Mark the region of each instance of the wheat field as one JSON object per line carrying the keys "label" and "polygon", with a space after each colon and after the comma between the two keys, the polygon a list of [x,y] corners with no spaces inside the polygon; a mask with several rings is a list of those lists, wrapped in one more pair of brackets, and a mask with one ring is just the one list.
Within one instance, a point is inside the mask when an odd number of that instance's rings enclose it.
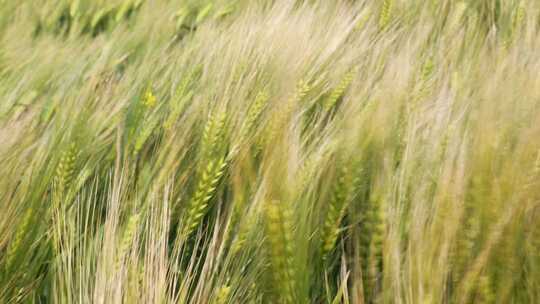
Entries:
{"label": "wheat field", "polygon": [[436,304],[441,303],[540,303],[540,2],[532,0],[250,0],[0,0],[0,303],[277,303],[354,303]]}

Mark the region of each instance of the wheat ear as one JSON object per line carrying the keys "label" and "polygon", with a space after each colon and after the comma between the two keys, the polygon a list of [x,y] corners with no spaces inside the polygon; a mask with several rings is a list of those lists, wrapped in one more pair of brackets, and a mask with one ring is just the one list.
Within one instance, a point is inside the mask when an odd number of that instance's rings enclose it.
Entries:
{"label": "wheat ear", "polygon": [[280,303],[294,303],[295,297],[295,277],[296,273],[294,259],[293,261],[294,252],[292,236],[292,225],[291,212],[278,201],[273,201],[265,205],[266,216],[267,238],[269,245],[272,270],[272,275],[275,285],[278,299]]}

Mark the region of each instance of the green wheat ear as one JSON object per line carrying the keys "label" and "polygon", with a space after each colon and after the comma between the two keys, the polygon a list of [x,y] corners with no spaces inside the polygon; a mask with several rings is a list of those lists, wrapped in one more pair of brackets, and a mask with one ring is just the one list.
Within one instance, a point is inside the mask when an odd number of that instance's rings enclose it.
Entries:
{"label": "green wheat ear", "polygon": [[338,85],[332,90],[328,98],[324,101],[324,105],[323,106],[326,111],[330,111],[331,110],[335,107],[337,102],[343,95],[347,88],[348,88],[354,77],[355,73],[354,71],[350,71],[345,74],[342,78]]}
{"label": "green wheat ear", "polygon": [[260,117],[267,105],[269,98],[268,92],[265,90],[261,90],[257,95],[253,103],[250,107],[245,120],[242,127],[240,138],[241,140],[246,138],[250,132],[251,132],[257,121]]}
{"label": "green wheat ear", "polygon": [[223,146],[222,144],[225,133],[225,127],[226,113],[223,111],[217,114],[211,114],[209,119],[204,129],[201,141],[200,154],[203,161],[211,158],[218,154]]}
{"label": "green wheat ear", "polygon": [[283,131],[283,129],[286,125],[288,120],[295,110],[300,102],[305,98],[312,88],[310,84],[302,78],[297,84],[295,90],[287,100],[284,104],[283,109],[280,111],[275,113],[271,120],[269,122],[268,126],[265,131],[258,144],[259,151],[263,149],[261,148],[267,146],[276,139],[274,138],[279,138]]}
{"label": "green wheat ear", "polygon": [[290,103],[293,104],[297,103],[303,100],[304,98],[309,92],[312,88],[312,87],[306,80],[302,79],[298,84],[296,88],[295,95],[294,93],[291,97]]}
{"label": "green wheat ear", "polygon": [[201,176],[194,195],[188,205],[186,214],[182,222],[182,230],[180,235],[184,238],[189,237],[195,230],[202,220],[209,208],[209,202],[216,192],[218,184],[225,170],[226,164],[227,164],[225,158],[221,158],[216,160],[210,160],[206,166]]}
{"label": "green wheat ear", "polygon": [[370,248],[370,253],[372,258],[370,263],[373,263],[374,267],[378,272],[382,271],[381,267],[382,263],[383,255],[383,248],[384,236],[386,228],[385,221],[385,216],[383,208],[380,197],[375,197],[372,202],[371,213],[371,220],[370,218],[372,232],[372,236]]}
{"label": "green wheat ear", "polygon": [[293,233],[292,222],[292,216],[291,211],[284,206],[280,201],[273,201],[265,205],[267,238],[269,245],[270,253],[270,258],[272,269],[272,276],[274,280],[276,295],[280,303],[294,303],[295,297],[296,283],[295,279],[296,273],[296,266],[293,259],[294,253],[294,245],[292,237]]}
{"label": "green wheat ear", "polygon": [[[455,252],[453,257],[456,276],[456,280],[461,279],[464,275],[471,260],[474,256],[474,247],[477,242],[480,231],[480,224],[478,218],[475,214],[465,214],[466,217],[464,221],[462,230],[457,241]],[[466,213],[471,213],[470,207],[466,209]]]}
{"label": "green wheat ear", "polygon": [[361,17],[360,17],[355,25],[355,30],[357,31],[361,30],[365,27],[369,20],[372,14],[372,12],[370,8],[368,7],[366,7],[362,13]]}
{"label": "green wheat ear", "polygon": [[63,198],[73,179],[74,169],[76,158],[78,151],[75,143],[71,143],[68,149],[62,153],[62,156],[58,165],[56,169],[54,178],[53,179],[54,196],[55,198],[56,204],[59,204],[62,199]]}
{"label": "green wheat ear", "polygon": [[464,1],[460,1],[456,3],[456,4],[449,19],[447,27],[450,32],[455,32],[459,27],[462,23],[462,20],[468,7],[466,3]]}
{"label": "green wheat ear", "polygon": [[79,13],[80,0],[74,0],[70,3],[69,10],[71,18],[75,18]]}
{"label": "green wheat ear", "polygon": [[143,122],[141,131],[137,134],[134,145],[134,155],[138,155],[141,150],[148,139],[152,134],[158,122],[156,119],[145,119]]}
{"label": "green wheat ear", "polygon": [[433,73],[435,65],[435,63],[432,57],[430,56],[424,63],[422,66],[421,71],[421,81],[423,82],[427,82],[431,77]]}
{"label": "green wheat ear", "polygon": [[227,285],[223,285],[217,290],[215,300],[212,302],[215,304],[225,304],[229,302],[229,298],[231,290],[231,287]]}
{"label": "green wheat ear", "polygon": [[185,108],[188,103],[192,98],[194,94],[190,87],[193,80],[193,76],[194,75],[190,74],[183,79],[176,90],[174,97],[170,99],[170,111],[163,125],[164,129],[168,130],[171,129],[174,124],[180,116],[182,112]]}
{"label": "green wheat ear", "polygon": [[339,172],[336,183],[334,186],[325,219],[322,234],[322,246],[323,257],[333,249],[340,231],[341,222],[345,213],[347,206],[347,201],[349,194],[348,184],[349,174],[348,170],[344,165]]}
{"label": "green wheat ear", "polygon": [[205,126],[201,140],[200,149],[200,177],[193,196],[189,202],[186,211],[181,227],[180,236],[186,238],[190,236],[200,223],[207,212],[209,208],[209,202],[216,192],[218,184],[225,170],[227,163],[227,159],[223,150],[224,146],[225,126],[225,122],[226,116],[224,111],[217,114],[212,114]]}
{"label": "green wheat ear", "polygon": [[32,222],[33,212],[31,208],[26,211],[26,212],[20,225],[17,226],[16,233],[13,240],[9,243],[6,255],[6,262],[5,264],[7,269],[11,269],[14,264],[14,262],[17,257],[18,251],[21,247],[25,240],[27,233],[29,227]]}
{"label": "green wheat ear", "polygon": [[419,90],[413,98],[415,102],[420,100],[426,96],[432,88],[434,84],[433,77],[434,72],[435,68],[435,63],[432,57],[430,55],[422,65],[420,69],[420,74],[419,78],[420,86]]}
{"label": "green wheat ear", "polygon": [[516,9],[512,20],[512,33],[518,33],[522,27],[526,16],[526,10],[523,5],[524,4],[520,4]]}
{"label": "green wheat ear", "polygon": [[249,234],[253,229],[256,223],[256,218],[250,214],[248,214],[248,218],[241,222],[238,231],[235,236],[232,242],[231,247],[231,253],[233,256],[239,253],[244,247],[248,239]]}
{"label": "green wheat ear", "polygon": [[492,286],[490,278],[488,275],[482,275],[477,281],[477,294],[475,298],[475,303],[484,304],[489,304],[496,303],[496,299]]}
{"label": "green wheat ear", "polygon": [[516,7],[516,8],[512,15],[512,17],[510,29],[506,38],[504,41],[504,45],[503,46],[507,49],[512,44],[513,40],[517,38],[520,34],[521,33],[526,15],[526,11],[522,3]]}
{"label": "green wheat ear", "polygon": [[135,11],[135,10],[139,9],[142,4],[143,0],[126,0],[121,3],[121,4],[115,16],[115,20],[117,23],[128,17],[128,13],[131,11]]}
{"label": "green wheat ear", "polygon": [[368,298],[375,298],[377,294],[376,286],[383,268],[383,245],[386,227],[385,223],[385,219],[381,196],[376,191],[370,195],[369,199],[362,211],[364,214],[361,227],[360,252],[364,289]]}
{"label": "green wheat ear", "polygon": [[388,25],[390,23],[392,10],[393,2],[392,0],[383,0],[383,5],[382,3],[381,11],[379,17],[379,27],[381,30],[385,29]]}
{"label": "green wheat ear", "polygon": [[131,215],[128,221],[121,240],[120,242],[118,254],[117,256],[116,267],[118,269],[123,258],[129,250],[133,241],[133,239],[137,231],[140,220],[140,213],[135,214]]}

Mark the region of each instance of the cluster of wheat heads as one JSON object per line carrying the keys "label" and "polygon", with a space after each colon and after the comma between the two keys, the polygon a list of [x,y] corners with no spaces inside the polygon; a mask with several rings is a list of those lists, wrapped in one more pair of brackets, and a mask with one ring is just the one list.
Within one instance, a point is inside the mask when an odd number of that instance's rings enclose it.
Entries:
{"label": "cluster of wheat heads", "polygon": [[[540,5],[535,1],[433,1],[179,1],[28,1],[0,0],[0,303],[540,303]],[[101,26],[86,31],[95,18]]]}

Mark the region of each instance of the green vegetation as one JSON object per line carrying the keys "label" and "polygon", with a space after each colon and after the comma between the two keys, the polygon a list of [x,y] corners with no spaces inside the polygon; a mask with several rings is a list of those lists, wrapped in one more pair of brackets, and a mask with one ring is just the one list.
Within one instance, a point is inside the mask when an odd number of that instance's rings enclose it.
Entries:
{"label": "green vegetation", "polygon": [[540,303],[540,2],[523,0],[335,1],[252,0],[181,1],[163,0],[54,0],[32,1],[0,0],[0,303],[510,303]]}

